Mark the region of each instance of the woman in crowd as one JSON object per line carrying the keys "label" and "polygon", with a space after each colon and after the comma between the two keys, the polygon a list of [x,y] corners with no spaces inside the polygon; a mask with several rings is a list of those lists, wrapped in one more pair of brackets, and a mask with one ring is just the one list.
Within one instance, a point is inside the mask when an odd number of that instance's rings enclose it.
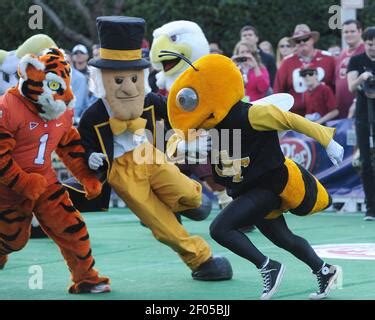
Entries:
{"label": "woman in crowd", "polygon": [[233,54],[232,59],[237,65],[241,71],[243,77],[245,88],[245,93],[251,102],[252,101],[265,97],[267,92],[270,87],[270,80],[268,72],[265,66],[261,62],[260,56],[258,51],[254,50],[247,42],[241,41],[235,45]]}
{"label": "woman in crowd", "polygon": [[280,39],[277,47],[276,56],[276,60],[277,68],[279,68],[284,58],[294,52],[294,48],[288,40],[288,37],[284,37]]}

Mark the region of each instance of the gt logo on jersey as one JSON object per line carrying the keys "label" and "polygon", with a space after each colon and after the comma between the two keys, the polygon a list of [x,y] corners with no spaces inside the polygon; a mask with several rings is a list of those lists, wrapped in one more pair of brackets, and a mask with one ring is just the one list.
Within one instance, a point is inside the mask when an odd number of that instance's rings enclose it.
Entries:
{"label": "gt logo on jersey", "polygon": [[243,180],[242,171],[242,167],[248,167],[250,163],[250,159],[249,157],[238,159],[230,159],[230,158],[227,151],[226,150],[222,150],[221,152],[220,150],[220,163],[222,167],[220,169],[219,165],[215,165],[215,170],[217,174],[221,177],[233,177],[232,180],[235,183],[239,183]]}

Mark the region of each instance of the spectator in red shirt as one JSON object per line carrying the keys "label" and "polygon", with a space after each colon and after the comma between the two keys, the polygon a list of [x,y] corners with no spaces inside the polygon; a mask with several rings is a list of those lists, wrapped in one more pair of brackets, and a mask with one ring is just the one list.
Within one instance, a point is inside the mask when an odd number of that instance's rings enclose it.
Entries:
{"label": "spectator in red shirt", "polygon": [[307,89],[305,83],[301,77],[299,72],[303,66],[305,66],[311,63],[315,63],[317,67],[318,79],[325,82],[334,91],[335,60],[329,52],[315,49],[314,45],[319,40],[319,33],[315,31],[311,31],[308,25],[301,24],[296,26],[293,36],[289,40],[296,45],[296,53],[291,56],[285,58],[277,72],[274,84],[274,92],[277,93],[284,92],[289,93],[295,98],[295,103],[291,111],[304,116],[306,112],[303,98],[303,94]]}
{"label": "spectator in red shirt", "polygon": [[318,80],[318,73],[316,65],[311,64],[301,69],[300,75],[303,79],[308,90],[304,92],[304,98],[306,109],[306,113],[305,117],[312,121],[322,124],[327,122],[336,118],[339,113],[337,106],[336,100],[331,88],[326,85]]}
{"label": "spectator in red shirt", "polygon": [[237,65],[242,73],[245,87],[245,94],[251,102],[265,97],[270,86],[270,81],[269,74],[265,66],[261,62],[261,58],[257,50],[252,47],[247,41],[241,41],[236,44],[233,54],[232,59]]}
{"label": "spectator in red shirt", "polygon": [[359,21],[355,20],[348,20],[343,23],[342,33],[342,37],[344,41],[348,46],[348,48],[343,50],[338,58],[337,58],[335,75],[336,93],[337,102],[339,110],[339,119],[346,118],[349,116],[349,110],[353,103],[354,98],[354,94],[349,91],[347,77],[347,70],[350,58],[357,55],[365,52],[364,43],[362,39],[362,27]]}

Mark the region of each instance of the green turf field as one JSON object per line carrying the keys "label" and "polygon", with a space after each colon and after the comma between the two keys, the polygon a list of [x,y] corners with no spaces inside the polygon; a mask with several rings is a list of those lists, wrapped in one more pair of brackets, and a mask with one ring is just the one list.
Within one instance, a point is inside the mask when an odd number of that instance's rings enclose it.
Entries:
{"label": "green turf field", "polygon": [[[127,209],[113,209],[106,213],[90,213],[84,214],[90,233],[96,264],[102,274],[110,277],[112,282],[112,293],[96,295],[69,295],[66,290],[70,282],[67,268],[57,248],[51,240],[45,239],[30,240],[27,246],[20,252],[12,254],[4,270],[0,271],[0,300],[13,299],[120,299],[130,300],[135,299],[149,300],[164,299],[190,300],[217,299],[231,300],[258,299],[262,289],[262,282],[259,272],[254,266],[215,243],[208,234],[209,224],[218,212],[214,211],[206,221],[196,222],[184,219],[183,223],[191,233],[201,235],[210,243],[215,254],[225,255],[230,259],[234,273],[233,280],[221,282],[203,282],[192,280],[190,271],[173,251],[155,240],[148,229],[141,226],[135,216]],[[375,222],[362,221],[362,214],[346,214],[325,213],[314,216],[302,218],[287,214],[288,224],[294,232],[305,237],[312,245],[334,243],[375,243]],[[258,230],[249,234],[255,244],[267,255],[284,263],[287,268],[278,292],[273,299],[293,300],[307,299],[308,295],[316,289],[316,280],[311,273],[309,268],[288,253],[276,247],[262,236]],[[375,299],[375,260],[345,260],[327,259],[328,262],[341,265],[344,272],[344,289],[332,291],[330,299]],[[43,271],[43,289],[29,289],[29,280],[31,276],[28,269],[33,265],[40,265]]]}

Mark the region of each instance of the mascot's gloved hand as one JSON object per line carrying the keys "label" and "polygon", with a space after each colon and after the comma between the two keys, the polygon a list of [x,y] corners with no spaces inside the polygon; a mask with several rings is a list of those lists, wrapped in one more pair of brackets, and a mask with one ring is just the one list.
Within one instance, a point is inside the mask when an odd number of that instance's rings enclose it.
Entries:
{"label": "mascot's gloved hand", "polygon": [[334,165],[337,167],[342,163],[343,159],[344,152],[344,148],[342,146],[332,139],[328,145],[326,149],[328,156]]}
{"label": "mascot's gloved hand", "polygon": [[14,190],[18,193],[24,196],[28,199],[34,201],[38,199],[46,190],[48,185],[47,181],[42,175],[35,173],[29,173],[31,174],[26,174],[23,182],[19,184],[18,185]]}
{"label": "mascot's gloved hand", "polygon": [[205,132],[198,137],[198,138],[187,143],[185,141],[181,141],[177,146],[177,150],[178,154],[187,152],[187,156],[189,163],[205,163],[208,156],[208,153],[211,149],[211,140],[209,134]]}
{"label": "mascot's gloved hand", "polygon": [[81,184],[82,184],[86,193],[86,198],[89,200],[93,199],[99,196],[102,190],[102,183],[95,177],[91,177],[89,178],[84,178],[81,180]]}
{"label": "mascot's gloved hand", "polygon": [[102,153],[97,153],[95,152],[90,154],[88,161],[88,164],[91,170],[96,170],[104,164],[102,160],[106,158],[106,155]]}

